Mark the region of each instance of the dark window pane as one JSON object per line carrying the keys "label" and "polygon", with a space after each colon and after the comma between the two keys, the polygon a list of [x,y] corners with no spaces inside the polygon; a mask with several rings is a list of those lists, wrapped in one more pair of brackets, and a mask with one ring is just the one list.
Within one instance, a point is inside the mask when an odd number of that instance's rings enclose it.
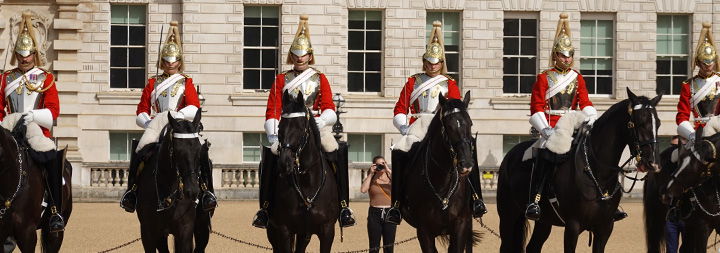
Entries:
{"label": "dark window pane", "polygon": [[245,68],[259,68],[260,66],[260,62],[259,62],[261,50],[253,49],[244,49],[243,60],[244,58],[243,63]]}
{"label": "dark window pane", "polygon": [[598,83],[597,88],[597,94],[612,94],[612,78],[610,77],[598,77],[597,80]]}
{"label": "dark window pane", "polygon": [[349,34],[349,45],[348,49],[351,50],[364,50],[364,32],[360,31],[350,31]]}
{"label": "dark window pane", "polygon": [[382,41],[382,33],[379,31],[368,31],[370,32],[366,32],[366,49],[369,50],[379,50],[381,49]]}
{"label": "dark window pane", "polygon": [[686,75],[688,70],[688,66],[687,65],[688,61],[685,59],[681,59],[674,59],[673,62],[673,74],[677,74]]}
{"label": "dark window pane", "polygon": [[537,25],[537,20],[533,19],[522,19],[521,22],[521,35],[524,36],[536,36],[537,30],[536,23]]}
{"label": "dark window pane", "polygon": [[248,17],[246,16],[244,20],[244,24],[247,25],[260,25],[261,23],[261,19],[258,17]]}
{"label": "dark window pane", "polygon": [[132,45],[139,45],[143,46],[147,43],[145,43],[146,39],[146,27],[144,26],[131,26],[133,27],[129,27],[129,34],[130,38],[129,39],[129,44]]}
{"label": "dark window pane", "polygon": [[657,93],[660,94],[660,93],[665,94],[671,94],[670,91],[671,91],[670,82],[671,78],[666,76],[657,76],[656,83]]}
{"label": "dark window pane", "polygon": [[275,71],[273,70],[264,70],[262,71],[261,84],[261,89],[270,89],[272,86],[275,80]]}
{"label": "dark window pane", "polygon": [[110,80],[111,88],[126,88],[127,86],[127,70],[125,69],[111,69],[110,72]]}
{"label": "dark window pane", "polygon": [[612,70],[598,70],[596,71],[597,75],[612,75]]}
{"label": "dark window pane", "polygon": [[349,20],[349,29],[363,29],[364,27],[364,20]]}
{"label": "dark window pane", "polygon": [[[144,88],[146,82],[145,75],[146,72],[144,68],[142,69],[132,69],[128,70],[129,73],[128,78],[129,82],[128,83],[129,88]],[[144,54],[143,57],[144,59]]]}
{"label": "dark window pane", "polygon": [[352,92],[362,92],[364,91],[363,84],[364,80],[363,79],[363,74],[361,73],[348,73],[348,90]]}
{"label": "dark window pane", "polygon": [[455,52],[459,51],[459,46],[457,45],[453,45],[447,44],[445,45],[445,49],[446,53],[448,51],[455,51]]}
{"label": "dark window pane", "polygon": [[504,58],[503,61],[504,67],[503,65],[503,70],[504,74],[518,74],[518,58],[513,58]]}
{"label": "dark window pane", "polygon": [[[674,77],[676,78],[672,79],[673,83],[672,82],[673,89],[672,87],[673,93],[671,94],[679,94],[681,93],[682,83],[685,79],[685,77]],[[670,93],[665,93],[668,94]]]}
{"label": "dark window pane", "polygon": [[503,92],[506,93],[518,93],[518,77],[516,76],[504,76],[503,79]]}
{"label": "dark window pane", "polygon": [[523,74],[535,74],[537,69],[536,66],[536,60],[535,58],[531,58],[521,57],[520,59],[519,57],[520,63],[520,73]]}
{"label": "dark window pane", "polygon": [[279,19],[275,17],[271,18],[263,18],[262,21],[263,22],[262,24],[266,26],[275,26],[279,25]]}
{"label": "dark window pane", "polygon": [[127,48],[111,48],[110,50],[111,52],[110,57],[111,63],[111,67],[127,67]]}
{"label": "dark window pane", "polygon": [[244,46],[260,46],[260,32],[261,32],[259,27],[245,27],[244,42]]}
{"label": "dark window pane", "polygon": [[518,31],[519,33],[519,26],[520,20],[516,19],[505,19],[504,22],[504,28],[503,33],[504,31],[504,36],[519,36]]}
{"label": "dark window pane", "polygon": [[458,74],[448,74],[451,78],[457,82],[457,85],[460,90],[462,90],[462,86],[461,81]]}
{"label": "dark window pane", "polygon": [[503,41],[503,54],[506,55],[518,55],[519,53],[519,39],[515,38],[504,38]]}
{"label": "dark window pane", "polygon": [[[584,78],[586,86],[586,88],[589,94],[596,94],[595,89],[595,77],[586,77],[588,78]],[[590,72],[592,71],[588,71],[586,72]]]}
{"label": "dark window pane", "polygon": [[127,32],[128,27],[126,26],[111,26],[111,45],[127,45],[128,43],[127,38]]}
{"label": "dark window pane", "polygon": [[277,66],[277,58],[276,54],[277,50],[273,49],[266,49],[261,51],[262,58],[262,67],[265,68],[276,68]]}
{"label": "dark window pane", "polygon": [[129,61],[129,67],[141,67],[145,66],[146,62],[145,58],[146,54],[145,52],[145,48],[129,48],[129,56],[130,54]]}
{"label": "dark window pane", "polygon": [[366,21],[367,29],[374,29],[378,30],[382,29],[382,21],[378,20],[379,21]]}
{"label": "dark window pane", "polygon": [[520,93],[531,93],[535,82],[536,77],[530,76],[523,76],[521,77],[520,78]]}
{"label": "dark window pane", "polygon": [[362,53],[348,53],[348,70],[353,71],[363,71],[364,62],[363,61],[364,54]]}
{"label": "dark window pane", "polygon": [[381,90],[381,74],[379,73],[369,73],[365,74],[365,86],[366,92],[380,92]]}
{"label": "dark window pane", "polygon": [[382,66],[381,65],[381,54],[379,53],[366,53],[366,60],[365,65],[366,71],[380,71]]}
{"label": "dark window pane", "polygon": [[277,27],[263,27],[262,30],[262,45],[265,46],[278,46],[278,36],[279,36]]}
{"label": "dark window pane", "polygon": [[670,65],[671,61],[668,59],[663,57],[664,58],[659,58],[657,61],[657,74],[670,74]]}
{"label": "dark window pane", "polygon": [[243,75],[243,85],[244,89],[259,89],[260,85],[260,71],[258,70],[244,70]]}
{"label": "dark window pane", "polygon": [[458,72],[459,70],[459,55],[456,53],[446,53],[446,58],[447,70],[450,72]]}
{"label": "dark window pane", "polygon": [[536,55],[536,44],[537,40],[534,38],[522,38],[521,41],[520,54],[523,55]]}

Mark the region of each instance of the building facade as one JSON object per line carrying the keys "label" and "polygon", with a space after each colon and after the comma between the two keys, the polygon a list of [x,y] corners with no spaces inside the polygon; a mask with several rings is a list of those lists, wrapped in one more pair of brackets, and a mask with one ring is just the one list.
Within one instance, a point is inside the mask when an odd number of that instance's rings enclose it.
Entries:
{"label": "building facade", "polygon": [[[123,186],[131,139],[140,137],[142,130],[135,125],[135,109],[148,78],[155,75],[159,44],[173,19],[179,21],[185,57],[185,73],[191,76],[204,99],[203,114],[204,136],[212,143],[211,156],[215,164],[215,185],[222,191],[221,197],[242,198],[255,196],[261,143],[267,143],[263,128],[266,99],[276,74],[292,67],[284,63],[301,14],[309,14],[310,34],[315,52],[316,68],[326,74],[334,92],[341,93],[345,100],[340,121],[344,127],[343,140],[350,142],[351,186],[359,189],[360,181],[373,156],[380,154],[390,158],[389,147],[401,137],[392,124],[392,109],[408,76],[421,71],[421,59],[433,21],[442,20],[449,73],[458,81],[462,94],[471,91],[470,112],[478,138],[479,163],[489,171],[500,164],[505,152],[518,142],[529,138],[529,97],[536,75],[549,67],[552,42],[560,12],[568,12],[573,42],[576,49],[574,67],[584,75],[591,99],[601,113],[611,105],[626,98],[626,86],[638,94],[652,97],[661,92],[665,95],[658,109],[662,123],[659,134],[666,137],[675,135],[675,112],[681,82],[694,75],[689,66],[703,21],[712,22],[714,34],[720,30],[720,15],[711,11],[720,5],[716,0],[347,0],[0,0],[0,44],[7,44],[2,53],[7,54],[18,35],[18,24],[23,11],[30,10],[40,33],[48,69],[55,73],[61,104],[61,113],[52,132],[61,146],[69,145],[69,158],[74,167],[73,182],[76,197],[118,197]],[[488,187],[493,185],[493,177],[486,177]]]}

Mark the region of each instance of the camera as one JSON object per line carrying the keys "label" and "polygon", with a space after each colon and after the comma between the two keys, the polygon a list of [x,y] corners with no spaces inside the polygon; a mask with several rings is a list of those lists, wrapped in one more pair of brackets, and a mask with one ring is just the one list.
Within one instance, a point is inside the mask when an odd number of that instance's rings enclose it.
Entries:
{"label": "camera", "polygon": [[385,166],[381,164],[376,164],[376,171],[381,171],[385,169]]}

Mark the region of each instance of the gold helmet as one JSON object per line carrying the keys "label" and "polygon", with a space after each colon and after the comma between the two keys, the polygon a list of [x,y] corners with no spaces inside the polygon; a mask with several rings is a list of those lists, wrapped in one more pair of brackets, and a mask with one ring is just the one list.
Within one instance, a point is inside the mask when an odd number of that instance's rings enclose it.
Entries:
{"label": "gold helmet", "polygon": [[[703,22],[703,26],[697,47],[696,51],[695,58],[692,62],[691,69],[694,69],[697,64],[697,61],[703,62],[705,64],[709,65],[717,62],[718,58],[717,52],[712,35],[711,29],[711,24],[708,22]],[[715,71],[720,71],[720,64],[716,64],[713,69]]]}
{"label": "gold helmet", "polygon": [[[444,48],[443,37],[441,29],[441,25],[442,25],[440,21],[434,21],[432,30],[429,37],[429,41],[425,52],[422,57],[425,60],[433,64],[438,64],[436,63],[442,62],[444,67],[440,70],[440,74],[447,74],[447,67],[445,64],[445,55]],[[423,71],[427,70],[423,65]]]}
{"label": "gold helmet", "polygon": [[[290,47],[286,62],[288,64],[293,64],[293,62],[290,54],[293,54],[299,57],[303,56],[307,54],[313,54],[313,49],[311,43],[309,32],[309,26],[308,22],[309,16],[303,13],[300,17],[300,22],[294,39]],[[312,66],[315,62],[313,57],[311,58],[308,64]]]}
{"label": "gold helmet", "polygon": [[[14,52],[19,54],[23,57],[26,57],[33,53],[36,53],[38,44],[35,38],[35,33],[32,24],[32,15],[29,11],[22,14],[23,19],[20,25],[20,33],[18,36],[16,43],[14,47]],[[38,54],[35,54],[35,66],[42,66],[43,64]],[[17,61],[16,57],[12,57],[11,62],[12,65],[15,65]]]}
{"label": "gold helmet", "polygon": [[182,49],[180,36],[178,28],[178,21],[170,21],[170,27],[165,43],[161,50],[157,65],[158,68],[162,68],[161,59],[172,63],[180,60],[179,72],[184,70],[184,61],[182,55]]}
{"label": "gold helmet", "polygon": [[[552,55],[559,53],[567,57],[573,56],[575,50],[572,41],[570,32],[570,28],[568,22],[568,13],[561,13],[557,28],[553,46],[552,51]],[[550,67],[556,66],[553,58],[551,55],[550,60]],[[572,65],[572,62],[569,64]]]}

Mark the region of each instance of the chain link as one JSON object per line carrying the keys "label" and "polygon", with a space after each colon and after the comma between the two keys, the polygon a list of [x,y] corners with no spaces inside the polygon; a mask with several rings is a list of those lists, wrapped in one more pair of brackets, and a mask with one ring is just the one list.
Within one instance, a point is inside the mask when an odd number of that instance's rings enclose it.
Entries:
{"label": "chain link", "polygon": [[213,231],[210,232],[213,234],[215,234],[226,239],[251,246],[255,246],[254,247],[266,250],[272,250],[272,248],[270,247],[264,246],[257,244],[249,242],[248,242],[238,239],[228,236],[213,230]]}
{"label": "chain link", "polygon": [[335,252],[338,253],[353,253],[368,252],[383,249],[388,247],[392,247],[398,245],[417,239],[417,236],[416,236],[391,244],[384,245],[377,247],[366,249],[357,250],[351,251],[347,251]]}
{"label": "chain link", "polygon": [[120,249],[121,248],[128,246],[132,244],[141,240],[141,238],[138,238],[133,240],[115,247],[102,251],[99,251],[99,253],[104,253]]}
{"label": "chain link", "polygon": [[483,223],[482,218],[475,218],[475,220],[479,222],[481,226],[482,227],[489,231],[490,233],[494,235],[498,238],[501,238],[499,234],[488,226]]}

